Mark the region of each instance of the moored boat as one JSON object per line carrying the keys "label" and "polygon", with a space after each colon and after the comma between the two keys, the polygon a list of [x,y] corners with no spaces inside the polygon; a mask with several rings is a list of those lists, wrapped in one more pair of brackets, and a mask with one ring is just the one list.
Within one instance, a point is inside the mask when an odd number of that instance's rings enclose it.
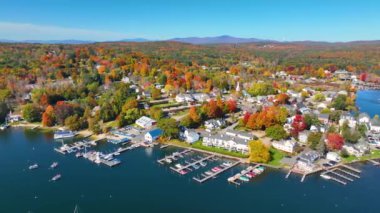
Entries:
{"label": "moored boat", "polygon": [[59,164],[57,163],[59,162],[53,162],[50,167],[52,169],[56,168]]}
{"label": "moored boat", "polygon": [[75,136],[76,134],[75,132],[67,130],[57,130],[59,131],[55,131],[54,135],[54,139],[60,139],[71,138]]}
{"label": "moored boat", "polygon": [[55,176],[51,178],[51,181],[56,181],[60,179],[61,178],[61,174],[59,174],[55,175]]}
{"label": "moored boat", "polygon": [[29,166],[29,170],[33,170],[38,168],[39,167],[37,163]]}

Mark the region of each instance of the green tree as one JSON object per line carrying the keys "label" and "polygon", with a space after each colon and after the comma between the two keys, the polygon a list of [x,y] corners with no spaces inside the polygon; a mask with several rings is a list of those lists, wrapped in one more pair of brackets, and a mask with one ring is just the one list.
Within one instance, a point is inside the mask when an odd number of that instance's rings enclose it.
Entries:
{"label": "green tree", "polygon": [[325,95],[319,92],[318,93],[314,95],[313,100],[316,102],[321,102],[326,100],[325,96],[323,96]]}
{"label": "green tree", "polygon": [[308,144],[311,149],[316,150],[317,150],[317,149],[320,144],[320,143],[324,143],[325,142],[321,141],[322,135],[322,133],[318,132],[311,132],[308,137]]}
{"label": "green tree", "polygon": [[150,117],[156,120],[157,120],[161,119],[164,115],[164,114],[161,108],[154,106],[149,109],[149,113]]}
{"label": "green tree", "polygon": [[265,163],[269,162],[271,157],[270,155],[269,148],[265,146],[261,140],[255,140],[249,142],[249,151],[250,149],[249,160],[252,162],[261,163]]}
{"label": "green tree", "polygon": [[31,122],[39,122],[41,121],[41,117],[43,112],[42,108],[34,104],[27,104],[25,105],[24,106],[22,110],[23,116],[23,117],[26,121]]}
{"label": "green tree", "polygon": [[11,95],[11,91],[8,89],[0,89],[0,102],[3,102],[7,100]]}
{"label": "green tree", "polygon": [[258,83],[254,83],[249,89],[248,87],[248,93],[254,96],[269,95],[277,93],[273,86],[269,83],[261,82],[256,82]]}
{"label": "green tree", "polygon": [[279,140],[287,138],[288,136],[287,132],[286,132],[282,126],[278,125],[273,125],[275,126],[268,127],[265,131],[267,136],[275,140]]}
{"label": "green tree", "polygon": [[163,136],[168,137],[169,139],[173,138],[177,138],[179,133],[178,125],[176,120],[171,118],[162,118],[164,119],[160,119],[157,123],[157,125],[162,131],[163,129]]}
{"label": "green tree", "polygon": [[346,100],[347,102],[347,96],[345,95],[338,95],[334,100],[332,103],[332,107],[336,109],[334,110],[345,110],[347,106]]}

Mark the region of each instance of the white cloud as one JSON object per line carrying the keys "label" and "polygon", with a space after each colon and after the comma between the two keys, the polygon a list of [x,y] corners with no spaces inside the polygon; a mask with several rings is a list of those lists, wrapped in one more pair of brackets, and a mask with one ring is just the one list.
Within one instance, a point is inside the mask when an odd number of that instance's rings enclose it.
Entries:
{"label": "white cloud", "polygon": [[0,22],[0,39],[19,40],[64,40],[68,39],[83,40],[106,41],[118,40],[127,38],[131,37],[125,34],[113,32],[84,29],[74,28],[70,28],[55,26],[51,26],[39,25],[24,23],[4,22]]}

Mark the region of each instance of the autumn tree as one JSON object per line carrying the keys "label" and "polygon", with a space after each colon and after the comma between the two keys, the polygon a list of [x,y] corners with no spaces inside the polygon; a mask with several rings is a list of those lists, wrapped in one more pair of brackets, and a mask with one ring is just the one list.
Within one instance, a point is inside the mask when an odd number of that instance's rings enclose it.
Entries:
{"label": "autumn tree", "polygon": [[260,140],[249,141],[249,159],[251,162],[260,163],[265,163],[269,162],[271,157],[270,155],[269,148],[265,146],[263,142]]}
{"label": "autumn tree", "polygon": [[54,125],[55,119],[55,114],[54,109],[52,105],[49,105],[46,109],[44,113],[42,115],[42,125],[48,127],[50,127]]}
{"label": "autumn tree", "polygon": [[327,136],[327,147],[331,150],[341,150],[343,145],[344,145],[344,139],[340,134],[336,133],[329,133]]}

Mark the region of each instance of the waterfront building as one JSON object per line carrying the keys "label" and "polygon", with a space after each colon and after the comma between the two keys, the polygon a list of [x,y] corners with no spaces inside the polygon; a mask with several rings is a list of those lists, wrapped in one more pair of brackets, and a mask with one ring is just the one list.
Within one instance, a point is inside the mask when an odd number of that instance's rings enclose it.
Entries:
{"label": "waterfront building", "polygon": [[187,129],[181,132],[180,133],[180,138],[188,143],[192,144],[193,143],[199,140],[199,138],[200,138],[198,133],[194,130],[190,129]]}
{"label": "waterfront building", "polygon": [[282,151],[290,153],[294,153],[296,150],[297,146],[297,142],[292,138],[293,139],[277,141],[272,142],[272,146],[277,149]]}
{"label": "waterfront building", "polygon": [[149,131],[145,134],[144,139],[148,142],[152,143],[153,142],[163,135],[163,131],[162,130],[157,128],[158,129],[154,129],[150,131]]}
{"label": "waterfront building", "polygon": [[372,120],[371,118],[370,125],[370,130],[376,132],[380,132],[380,119],[378,118],[373,118]]}
{"label": "waterfront building", "polygon": [[326,159],[331,161],[340,162],[341,160],[341,158],[339,154],[335,152],[328,152],[326,155]]}
{"label": "waterfront building", "polygon": [[232,137],[224,133],[221,134],[213,134],[215,135],[210,134],[203,137],[202,144],[205,146],[209,146],[221,148],[231,151],[235,151],[244,153],[248,153],[249,149],[248,148],[248,142],[250,141],[239,137]]}
{"label": "waterfront building", "polygon": [[150,128],[157,123],[156,122],[156,121],[148,117],[144,116],[143,116],[137,120],[136,121],[135,123],[139,126],[143,128]]}

